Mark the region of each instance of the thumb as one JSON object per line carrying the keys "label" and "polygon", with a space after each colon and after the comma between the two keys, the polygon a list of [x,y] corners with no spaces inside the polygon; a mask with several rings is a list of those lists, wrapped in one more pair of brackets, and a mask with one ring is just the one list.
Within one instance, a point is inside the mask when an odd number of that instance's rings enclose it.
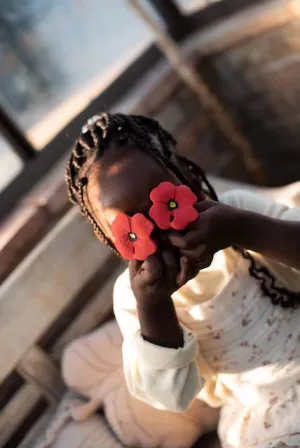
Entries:
{"label": "thumb", "polygon": [[180,271],[177,275],[176,280],[177,287],[180,288],[189,281],[190,277],[190,266],[191,264],[189,260],[186,256],[184,256],[180,258]]}
{"label": "thumb", "polygon": [[203,200],[205,201],[197,202],[194,206],[199,213],[200,213],[204,212],[219,203],[216,202],[211,200]]}
{"label": "thumb", "polygon": [[131,260],[129,260],[129,269],[130,277],[131,279],[135,277],[140,270],[143,262],[133,259]]}
{"label": "thumb", "polygon": [[144,281],[149,284],[152,284],[156,282],[163,274],[163,270],[162,265],[158,257],[154,255],[151,255],[153,256],[148,257],[143,263],[141,267],[140,272],[143,277]]}

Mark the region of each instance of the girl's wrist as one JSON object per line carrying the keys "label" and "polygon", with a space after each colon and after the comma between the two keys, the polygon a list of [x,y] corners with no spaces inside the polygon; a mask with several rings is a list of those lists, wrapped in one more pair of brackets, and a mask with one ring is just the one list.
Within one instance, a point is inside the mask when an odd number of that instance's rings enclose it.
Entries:
{"label": "girl's wrist", "polygon": [[238,210],[235,221],[233,225],[233,244],[242,248],[251,250],[256,251],[263,251],[265,246],[268,246],[268,242],[271,236],[270,219],[266,216],[255,213],[248,211],[242,210]]}
{"label": "girl's wrist", "polygon": [[156,293],[152,294],[138,293],[140,294],[135,294],[135,296],[138,308],[143,309],[145,308],[151,310],[152,308],[156,308],[162,304],[163,304],[170,301],[172,302],[172,300],[169,294],[162,293],[160,294]]}
{"label": "girl's wrist", "polygon": [[237,246],[242,246],[244,239],[244,228],[248,225],[247,220],[247,216],[244,210],[239,209],[230,207],[231,209],[230,213],[227,213],[225,222],[221,223],[221,227],[220,231],[225,232],[224,247]]}
{"label": "girl's wrist", "polygon": [[137,304],[137,310],[141,328],[141,331],[144,339],[156,345],[176,349],[183,346],[183,336],[172,299],[170,298],[163,298],[162,302],[155,301]]}

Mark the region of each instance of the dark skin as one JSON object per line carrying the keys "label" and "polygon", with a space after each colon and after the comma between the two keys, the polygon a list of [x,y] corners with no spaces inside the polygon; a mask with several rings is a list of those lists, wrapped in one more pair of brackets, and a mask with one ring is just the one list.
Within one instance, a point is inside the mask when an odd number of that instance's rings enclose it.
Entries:
{"label": "dark skin", "polygon": [[212,201],[206,200],[196,205],[199,212],[199,218],[196,223],[192,224],[184,235],[177,233],[170,235],[170,240],[174,246],[180,249],[181,253],[187,257],[201,269],[203,257],[212,257],[217,252],[230,246],[235,246],[262,254],[266,257],[277,261],[298,269],[300,269],[300,223],[296,221],[285,221],[268,217],[260,214],[244,210],[242,210]]}
{"label": "dark skin", "polygon": [[[272,219],[262,215],[234,208],[205,199],[202,194],[194,190],[198,197],[203,199],[196,206],[199,212],[199,219],[183,232],[165,232],[156,229],[152,236],[156,241],[159,248],[158,252],[143,262],[131,260],[129,266],[131,286],[137,302],[137,311],[143,337],[154,344],[176,349],[183,346],[183,338],[181,328],[177,318],[171,295],[199,272],[211,264],[214,254],[220,250],[233,245],[252,250],[292,266],[300,268],[300,224]],[[101,159],[93,164],[89,172],[89,180],[85,200],[107,237],[113,242],[114,238],[111,229],[111,225],[118,213],[122,212],[130,215],[140,212],[147,216],[151,205],[148,193],[162,181],[169,181],[178,185],[182,182],[153,158],[139,150],[120,149],[107,151]]]}
{"label": "dark skin", "polygon": [[[168,238],[166,232],[155,231],[152,235],[161,251],[150,257],[144,262],[133,260],[129,262],[129,267],[132,289],[137,301],[137,309],[142,333],[145,339],[155,344],[173,348],[177,348],[183,345],[182,333],[171,297],[172,293],[186,283],[191,277],[191,266],[186,257],[180,257],[180,252],[173,247]],[[113,241],[113,235],[110,227],[119,212],[123,212],[130,215],[140,212],[147,216],[151,205],[149,194],[152,189],[163,181],[169,181],[176,184],[180,184],[177,178],[162,167],[151,157],[139,151],[108,151],[100,161],[93,165],[90,171],[87,198],[95,216],[108,237]]]}

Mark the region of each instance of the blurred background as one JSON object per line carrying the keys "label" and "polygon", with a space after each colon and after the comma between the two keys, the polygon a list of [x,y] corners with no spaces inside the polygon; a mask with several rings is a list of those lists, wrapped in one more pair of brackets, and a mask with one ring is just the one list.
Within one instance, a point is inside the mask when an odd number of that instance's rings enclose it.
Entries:
{"label": "blurred background", "polygon": [[[68,202],[63,179],[64,166],[67,155],[85,120],[91,116],[104,110],[150,115],[160,121],[178,140],[178,151],[200,164],[208,173],[233,185],[241,182],[256,187],[279,187],[299,180],[300,145],[300,6],[298,0],[72,0],[0,0],[0,312],[0,339],[7,341],[0,354],[7,362],[0,367],[0,447],[30,446],[36,434],[40,417],[46,415],[51,406],[59,401],[64,390],[58,371],[61,352],[66,343],[103,322],[111,314],[111,288],[120,263],[97,244],[87,226],[80,221]],[[19,416],[12,422],[16,408]],[[79,321],[81,314],[89,317]]]}
{"label": "blurred background", "polygon": [[[92,112],[115,107],[144,77],[153,73],[152,66],[164,58],[155,45],[156,36],[125,0],[80,0],[6,1],[0,0],[0,47],[1,141],[0,158],[1,164],[0,189],[4,196],[0,201],[1,217],[8,213],[21,197],[46,170],[42,163],[32,171],[27,171],[27,164],[42,157],[41,151],[49,152],[47,168],[70,147],[81,122]],[[185,60],[195,66],[212,92],[216,94],[251,145],[264,170],[264,183],[275,186],[297,179],[299,127],[298,99],[299,91],[297,79],[299,59],[298,20],[286,12],[276,19],[271,12],[262,27],[262,18],[252,19],[252,30],[236,31],[236,37],[230,26],[238,27],[237,19],[230,24],[227,20],[255,4],[261,7],[261,16],[268,15],[263,9],[264,1],[206,0],[151,1],[143,0],[139,3],[176,42],[181,51],[188,39],[190,47]],[[191,97],[183,84],[176,90],[166,112],[161,104],[162,122],[172,131],[179,131],[179,117],[175,110],[181,108],[187,122],[192,120],[184,107],[198,109],[194,112],[203,128],[191,146],[191,151],[199,151],[204,168],[222,175],[251,181],[239,166],[236,172],[228,167],[230,156],[226,141],[215,141],[207,148],[210,123],[205,124],[206,112],[201,110],[201,101]],[[209,48],[205,48],[205,36],[201,34],[215,33],[215,37],[207,36]],[[150,107],[144,112],[156,116],[158,112]],[[207,161],[218,151],[218,160]],[[163,74],[161,79],[157,76],[157,83],[163,83]],[[17,188],[17,179],[26,179],[20,183]],[[15,187],[3,192],[12,183]],[[110,88],[115,92],[107,95]]]}

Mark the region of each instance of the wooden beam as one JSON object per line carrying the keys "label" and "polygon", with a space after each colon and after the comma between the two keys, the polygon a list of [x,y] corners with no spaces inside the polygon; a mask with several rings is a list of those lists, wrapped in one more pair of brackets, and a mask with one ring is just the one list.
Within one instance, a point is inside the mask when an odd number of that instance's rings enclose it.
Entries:
{"label": "wooden beam", "polygon": [[0,286],[0,340],[5,342],[0,345],[0,358],[5,360],[0,366],[0,382],[15,368],[24,355],[56,320],[72,301],[76,293],[111,255],[110,250],[98,242],[89,227],[75,209],[71,209],[57,225],[18,267],[6,281]]}
{"label": "wooden beam", "polygon": [[[32,447],[38,448],[38,444],[37,444],[46,432],[49,423],[57,410],[57,406],[53,405],[46,410],[35,422],[29,429],[22,441],[18,444],[18,448],[34,448]],[[70,446],[65,448],[71,448]]]}
{"label": "wooden beam", "polygon": [[109,318],[113,316],[113,288],[115,281],[124,268],[123,263],[119,268],[115,270],[101,289],[96,293],[94,297],[71,324],[54,345],[51,351],[52,356],[59,362],[63,351],[66,346],[75,339],[98,327],[102,324]]}
{"label": "wooden beam", "polygon": [[269,30],[288,24],[300,14],[300,8],[298,0],[263,0],[260,5],[256,5],[247,9],[228,18],[211,27],[206,28],[194,33],[182,46],[182,51],[184,55],[194,54],[202,56],[207,56],[224,50],[245,40],[252,38]]}
{"label": "wooden beam", "polygon": [[177,5],[175,1],[171,0],[147,0],[153,7],[157,12],[161,18],[164,22],[167,28],[169,33],[175,40],[179,40],[186,36],[192,30],[191,23],[187,15],[182,13],[180,9]]}
{"label": "wooden beam", "polygon": [[205,111],[217,128],[226,138],[249,173],[258,184],[264,184],[264,176],[263,167],[260,161],[257,157],[250,143],[241,131],[223,105],[210,89],[201,76],[201,75],[195,68],[182,54],[181,48],[175,43],[160,24],[155,20],[152,17],[141,3],[137,0],[127,0],[134,10],[145,22],[152,31],[156,39],[157,44],[175,71],[187,87],[193,92]]}
{"label": "wooden beam", "polygon": [[56,366],[52,359],[43,350],[36,346],[32,346],[22,358],[17,367],[17,371],[28,383],[33,384],[47,397],[50,402],[58,402],[60,399],[65,389],[58,366]]}
{"label": "wooden beam", "polygon": [[30,160],[36,156],[36,151],[16,124],[6,112],[3,107],[0,106],[0,130],[10,144],[13,151],[17,153],[21,159],[21,160],[26,161]]}
{"label": "wooden beam", "polygon": [[18,428],[41,398],[41,393],[34,385],[30,384],[26,384],[20,389],[1,412],[0,417],[0,448],[3,448],[10,438]]}

